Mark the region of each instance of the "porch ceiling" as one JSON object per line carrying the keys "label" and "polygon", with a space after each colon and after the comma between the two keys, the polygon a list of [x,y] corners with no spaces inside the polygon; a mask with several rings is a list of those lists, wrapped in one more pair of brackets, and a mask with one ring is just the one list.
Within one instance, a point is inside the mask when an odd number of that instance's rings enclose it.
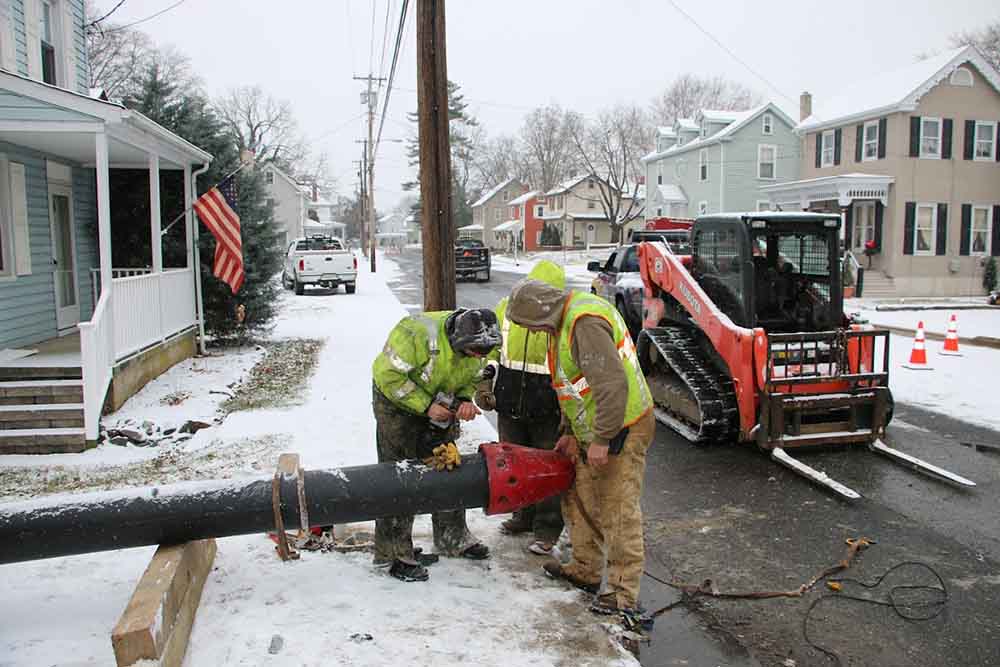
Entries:
{"label": "porch ceiling", "polygon": [[[0,130],[0,141],[23,147],[62,159],[69,162],[92,167],[95,161],[95,135],[93,131],[60,131],[55,127],[49,131],[35,129],[28,131]],[[148,153],[143,149],[125,142],[109,134],[109,160],[111,168],[148,168]],[[183,169],[182,165],[161,157],[160,169]],[[95,123],[95,129],[100,125]]]}

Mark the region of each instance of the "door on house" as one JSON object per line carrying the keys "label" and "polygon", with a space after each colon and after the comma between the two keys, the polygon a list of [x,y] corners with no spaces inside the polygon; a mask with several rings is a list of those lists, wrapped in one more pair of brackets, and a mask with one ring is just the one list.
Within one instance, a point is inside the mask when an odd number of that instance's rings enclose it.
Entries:
{"label": "door on house", "polygon": [[53,269],[57,322],[57,326],[60,331],[74,327],[80,320],[75,250],[75,236],[71,208],[71,192],[69,188],[53,185],[49,183],[52,244]]}
{"label": "door on house", "polygon": [[870,201],[868,202],[858,202],[854,204],[853,218],[852,241],[853,250],[858,254],[863,253],[867,242],[875,239],[875,202]]}

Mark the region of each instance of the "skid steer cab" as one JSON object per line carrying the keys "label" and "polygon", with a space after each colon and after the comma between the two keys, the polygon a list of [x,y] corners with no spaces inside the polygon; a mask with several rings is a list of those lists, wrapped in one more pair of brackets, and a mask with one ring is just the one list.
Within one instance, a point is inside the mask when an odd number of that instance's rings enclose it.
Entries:
{"label": "skid steer cab", "polygon": [[844,315],[840,249],[840,216],[831,214],[766,212],[723,214],[699,217],[692,228],[690,256],[677,256],[664,243],[643,243],[640,249],[640,267],[645,289],[644,327],[636,347],[656,403],[657,418],[697,445],[730,440],[753,442],[783,464],[848,498],[857,498],[859,494],[791,456],[786,450],[860,444],[949,481],[973,485],[967,480],[883,445],[882,438],[894,407],[889,385],[889,332],[852,322]]}

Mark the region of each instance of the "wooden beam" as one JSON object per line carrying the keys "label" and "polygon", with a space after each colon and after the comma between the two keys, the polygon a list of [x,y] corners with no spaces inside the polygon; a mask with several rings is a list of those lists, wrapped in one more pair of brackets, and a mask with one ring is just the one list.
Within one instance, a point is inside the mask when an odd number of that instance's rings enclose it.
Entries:
{"label": "wooden beam", "polygon": [[137,585],[132,597],[112,633],[112,643],[118,667],[128,667],[143,659],[164,667],[181,667],[205,581],[211,569],[216,552],[216,544],[214,538],[175,545],[160,546]]}

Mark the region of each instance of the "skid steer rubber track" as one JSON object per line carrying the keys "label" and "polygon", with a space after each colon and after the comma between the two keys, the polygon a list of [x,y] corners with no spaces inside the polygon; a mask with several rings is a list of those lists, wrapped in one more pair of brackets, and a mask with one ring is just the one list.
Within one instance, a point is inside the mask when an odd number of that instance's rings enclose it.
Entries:
{"label": "skid steer rubber track", "polygon": [[[697,421],[676,405],[657,403],[655,410],[657,419],[694,444],[700,445],[733,441],[738,435],[738,409],[732,379],[717,369],[702,346],[700,333],[689,327],[677,325],[643,329],[639,337],[638,349],[644,372],[653,382],[655,373],[673,373],[683,384],[696,405],[699,417]],[[653,362],[650,347],[655,348],[657,360]]]}

